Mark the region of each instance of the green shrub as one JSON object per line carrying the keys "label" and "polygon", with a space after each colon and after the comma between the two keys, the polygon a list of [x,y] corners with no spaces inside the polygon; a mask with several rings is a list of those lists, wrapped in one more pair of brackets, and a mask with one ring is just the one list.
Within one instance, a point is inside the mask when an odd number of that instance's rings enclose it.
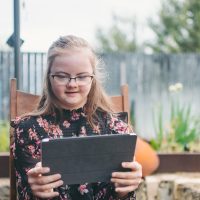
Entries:
{"label": "green shrub", "polygon": [[192,151],[196,151],[200,152],[200,118],[192,115],[191,110],[191,105],[185,106],[186,105],[181,105],[179,100],[176,95],[182,90],[183,85],[179,83],[169,87],[170,92],[175,92],[175,96],[171,96],[170,109],[170,118],[168,123],[164,127],[163,118],[163,107],[159,107],[158,111],[154,113],[154,126],[156,134],[156,139],[151,139],[150,143],[154,149],[163,152],[169,152]]}
{"label": "green shrub", "polygon": [[5,152],[9,151],[9,123],[5,121],[0,121],[0,152]]}

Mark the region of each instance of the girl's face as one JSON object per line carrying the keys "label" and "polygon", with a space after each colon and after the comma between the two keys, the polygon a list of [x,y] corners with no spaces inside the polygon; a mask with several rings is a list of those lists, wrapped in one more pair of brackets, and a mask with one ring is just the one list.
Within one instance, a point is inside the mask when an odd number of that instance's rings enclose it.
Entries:
{"label": "girl's face", "polygon": [[66,50],[66,53],[63,54],[56,57],[52,65],[50,75],[50,79],[52,90],[54,94],[58,100],[62,108],[71,110],[80,108],[85,105],[87,101],[87,97],[91,88],[93,72],[93,69],[90,61],[91,53],[86,49],[77,49],[75,50]]}

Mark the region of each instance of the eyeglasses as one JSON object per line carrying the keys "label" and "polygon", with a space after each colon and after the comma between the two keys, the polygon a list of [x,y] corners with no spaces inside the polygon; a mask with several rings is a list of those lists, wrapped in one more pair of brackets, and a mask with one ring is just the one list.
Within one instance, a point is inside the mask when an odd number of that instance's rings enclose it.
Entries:
{"label": "eyeglasses", "polygon": [[91,82],[94,77],[94,75],[81,75],[74,77],[70,77],[66,75],[54,74],[50,74],[50,75],[56,83],[57,84],[61,85],[65,85],[69,84],[72,79],[74,79],[76,83],[80,86],[83,86],[91,83]]}

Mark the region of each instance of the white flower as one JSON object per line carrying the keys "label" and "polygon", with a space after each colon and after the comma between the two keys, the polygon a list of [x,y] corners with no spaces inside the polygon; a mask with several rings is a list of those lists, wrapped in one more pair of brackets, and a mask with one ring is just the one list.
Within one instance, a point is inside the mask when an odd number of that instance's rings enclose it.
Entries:
{"label": "white flower", "polygon": [[176,83],[175,86],[177,91],[179,91],[183,89],[183,84],[181,83]]}
{"label": "white flower", "polygon": [[182,90],[183,88],[183,84],[181,83],[177,83],[173,85],[170,85],[168,89],[169,89],[170,92],[177,92]]}
{"label": "white flower", "polygon": [[171,92],[175,92],[176,91],[176,87],[174,85],[170,85],[169,88],[170,93]]}

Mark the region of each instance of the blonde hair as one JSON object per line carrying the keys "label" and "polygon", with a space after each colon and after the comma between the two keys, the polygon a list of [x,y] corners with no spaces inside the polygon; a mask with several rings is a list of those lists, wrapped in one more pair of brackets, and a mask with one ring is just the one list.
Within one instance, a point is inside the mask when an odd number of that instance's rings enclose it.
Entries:
{"label": "blonde hair", "polygon": [[62,36],[51,45],[48,51],[47,58],[47,68],[46,73],[44,79],[44,85],[43,90],[39,104],[37,110],[30,114],[35,116],[39,115],[55,113],[58,121],[62,116],[62,109],[59,105],[58,101],[54,94],[52,90],[51,85],[49,78],[50,71],[55,58],[60,55],[65,53],[66,50],[75,49],[85,49],[92,53],[91,54],[90,59],[94,74],[95,74],[87,100],[86,104],[84,107],[86,114],[87,120],[93,128],[95,125],[95,121],[97,118],[96,112],[98,108],[99,109],[108,113],[113,112],[113,106],[109,97],[105,92],[103,88],[101,83],[100,62],[94,51],[87,41],[82,38],[71,35],[66,36]]}

